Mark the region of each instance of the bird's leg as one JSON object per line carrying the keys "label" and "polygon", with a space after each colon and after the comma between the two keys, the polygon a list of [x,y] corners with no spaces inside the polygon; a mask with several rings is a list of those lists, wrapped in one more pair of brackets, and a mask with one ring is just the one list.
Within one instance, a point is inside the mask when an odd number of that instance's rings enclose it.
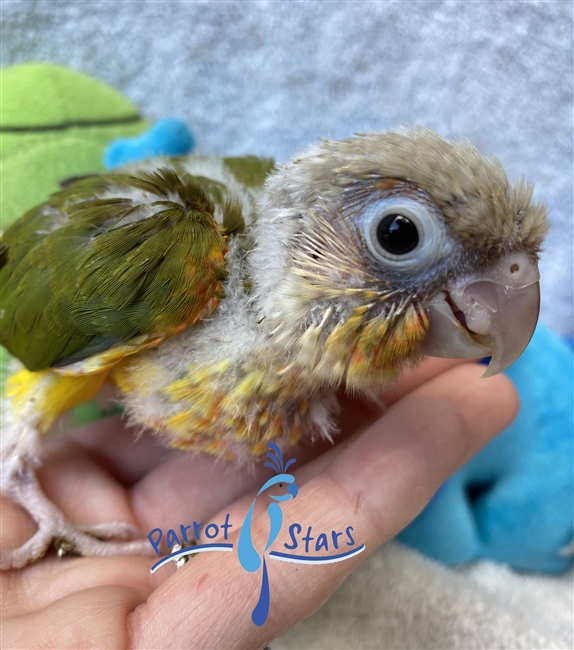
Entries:
{"label": "bird's leg", "polygon": [[69,553],[73,553],[88,556],[101,555],[150,554],[151,549],[147,540],[119,541],[104,541],[100,538],[115,538],[126,539],[138,531],[130,524],[115,521],[88,527],[77,526],[68,520],[63,514],[44,494],[38,482],[33,468],[29,464],[25,464],[4,486],[5,493],[16,503],[24,508],[36,522],[38,529],[34,535],[20,547],[12,550],[2,550],[0,554],[0,569],[19,568],[30,562],[41,558],[51,546],[55,545],[60,556]]}
{"label": "bird's leg", "polygon": [[78,526],[79,530],[99,539],[103,540],[112,539],[128,540],[138,538],[140,534],[139,530],[133,525],[127,522],[121,521],[111,521],[109,522],[104,522],[87,526]]}
{"label": "bird's leg", "polygon": [[[85,527],[75,525],[49,500],[42,490],[34,471],[40,457],[40,434],[47,429],[57,414],[53,404],[69,406],[86,398],[90,379],[62,377],[48,371],[33,374],[21,369],[7,381],[6,396],[2,403],[2,449],[0,457],[1,481],[2,492],[27,511],[38,526],[36,533],[20,548],[0,551],[0,569],[18,568],[42,557],[51,546],[55,544],[59,554],[73,553],[90,556],[138,554],[153,555],[153,550],[147,540],[119,541],[139,536],[139,531],[127,522],[112,521]],[[89,392],[97,391],[102,380],[93,377],[94,386],[89,388]],[[60,395],[65,389],[67,394],[64,401]]]}

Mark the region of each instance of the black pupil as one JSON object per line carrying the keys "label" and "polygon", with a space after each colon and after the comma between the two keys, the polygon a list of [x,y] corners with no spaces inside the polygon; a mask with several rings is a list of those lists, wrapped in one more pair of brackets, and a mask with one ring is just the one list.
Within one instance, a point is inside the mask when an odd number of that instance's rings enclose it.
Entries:
{"label": "black pupil", "polygon": [[382,219],[377,228],[377,238],[379,243],[383,249],[392,254],[401,255],[411,252],[417,246],[419,239],[417,228],[409,219],[399,214],[389,214]]}

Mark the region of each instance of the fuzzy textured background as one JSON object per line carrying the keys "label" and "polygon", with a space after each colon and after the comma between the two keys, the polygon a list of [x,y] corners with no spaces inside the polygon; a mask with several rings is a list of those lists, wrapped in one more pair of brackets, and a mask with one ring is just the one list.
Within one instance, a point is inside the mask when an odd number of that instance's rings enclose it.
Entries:
{"label": "fuzzy textured background", "polygon": [[134,100],[151,120],[173,115],[185,119],[196,136],[199,152],[234,155],[250,152],[269,155],[282,162],[319,137],[345,138],[356,132],[420,123],[450,138],[467,137],[485,154],[493,153],[502,161],[511,179],[524,176],[536,184],[536,195],[548,203],[554,227],[547,241],[542,262],[543,319],[558,332],[574,335],[572,300],[573,119],[572,8],[571,2],[459,1],[433,2],[242,1],[61,1],[55,2],[2,0],[2,66],[35,60],[55,62],[97,76]]}
{"label": "fuzzy textured background", "polygon": [[[185,119],[196,137],[198,152],[234,155],[248,152],[269,155],[282,162],[320,136],[342,138],[356,132],[422,124],[450,138],[467,137],[485,154],[493,153],[501,160],[511,179],[523,176],[536,183],[536,196],[549,205],[553,226],[541,261],[544,321],[560,333],[574,335],[572,286],[573,266],[573,6],[571,2],[459,1],[429,2],[229,1],[63,1],[54,2],[1,0],[1,66],[28,61],[52,61],[96,76],[131,98],[151,120],[173,115]],[[272,645],[276,647],[531,648],[572,647],[572,573],[557,579],[525,577],[485,562],[461,572],[442,568],[393,543],[379,550],[319,612]]]}

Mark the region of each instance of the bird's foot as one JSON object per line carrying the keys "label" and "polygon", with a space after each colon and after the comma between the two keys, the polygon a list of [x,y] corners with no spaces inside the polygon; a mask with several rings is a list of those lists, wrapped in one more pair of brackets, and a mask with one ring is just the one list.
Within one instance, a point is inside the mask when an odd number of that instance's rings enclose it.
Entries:
{"label": "bird's foot", "polygon": [[[88,526],[76,526],[68,521],[68,531],[65,535],[61,534],[52,539],[51,545],[57,553],[59,558],[68,555],[91,556],[100,555],[150,554],[148,547],[150,545],[144,540],[138,540],[140,533],[136,527],[126,522],[120,521],[112,521]],[[135,540],[130,543],[108,540]],[[140,544],[143,548],[139,550]]]}
{"label": "bird's foot", "polygon": [[22,506],[36,522],[38,529],[34,535],[19,548],[0,551],[0,570],[20,568],[29,563],[42,558],[51,547],[55,548],[60,557],[70,554],[86,556],[102,556],[135,554],[152,555],[153,550],[147,540],[133,538],[139,536],[139,531],[131,524],[119,521],[108,522],[86,527],[77,526],[68,520],[63,514],[44,494],[32,469],[27,468],[15,474],[6,492],[14,502]]}

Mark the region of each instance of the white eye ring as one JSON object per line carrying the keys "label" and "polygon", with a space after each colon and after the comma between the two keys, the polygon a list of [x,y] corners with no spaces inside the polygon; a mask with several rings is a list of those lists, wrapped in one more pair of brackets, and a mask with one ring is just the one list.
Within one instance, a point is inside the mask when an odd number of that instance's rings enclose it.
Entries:
{"label": "white eye ring", "polygon": [[[438,210],[417,200],[407,198],[403,196],[395,196],[370,203],[361,214],[358,221],[359,226],[368,248],[376,260],[399,270],[420,270],[428,267],[446,254],[450,249],[443,224],[438,215]],[[416,229],[418,236],[418,241],[412,250],[402,254],[395,254],[385,249],[379,240],[378,229],[383,219],[390,215],[400,215],[412,223]]]}

